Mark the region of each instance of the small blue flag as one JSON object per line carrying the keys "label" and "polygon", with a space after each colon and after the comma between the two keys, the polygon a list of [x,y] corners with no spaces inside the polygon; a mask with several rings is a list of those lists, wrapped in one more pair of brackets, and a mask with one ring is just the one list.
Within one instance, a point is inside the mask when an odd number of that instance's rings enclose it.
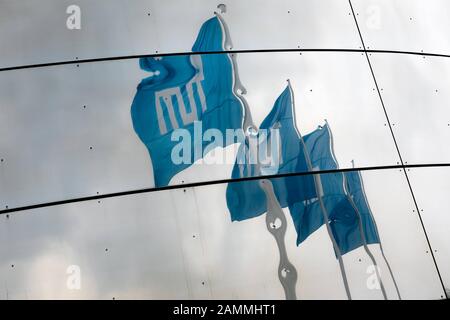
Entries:
{"label": "small blue flag", "polygon": [[[289,85],[278,98],[271,111],[261,124],[259,131],[258,154],[252,153],[252,143],[248,140],[240,146],[237,159],[232,172],[232,178],[240,178],[258,175],[267,175],[300,172],[308,171],[303,145],[296,127],[291,90]],[[265,192],[260,188],[258,180],[235,182],[229,184],[226,191],[227,204],[231,214],[231,219],[240,221],[261,215],[267,211]],[[271,179],[275,193],[282,208],[286,207],[295,202],[315,197],[314,179],[310,176],[293,176]],[[255,160],[258,155],[260,162],[260,172],[258,172],[256,162],[248,163],[249,158]]]}
{"label": "small blue flag", "polygon": [[366,242],[368,244],[380,243],[380,241],[375,221],[369,206],[366,195],[364,189],[362,178],[359,171],[349,171],[344,173],[346,182],[346,188],[356,207],[361,218],[362,228],[363,228]]}
{"label": "small blue flag", "polygon": [[[134,128],[138,136],[148,149],[152,162],[156,187],[167,186],[172,177],[205,155],[207,150],[212,150],[211,146],[217,145],[225,146],[224,141],[204,141],[202,132],[212,128],[221,131],[222,136],[226,135],[226,129],[237,129],[242,127],[243,115],[243,105],[233,92],[234,74],[232,61],[228,54],[198,54],[188,55],[140,58],[140,65],[142,69],[151,73],[150,77],[143,79],[139,85],[131,107],[131,114]],[[194,52],[223,51],[224,36],[222,25],[218,18],[214,17],[205,22],[202,26],[192,50]],[[189,150],[182,149],[179,153],[183,161],[174,161],[172,156],[175,148],[181,139],[187,139]],[[179,128],[184,130],[175,132]]]}
{"label": "small blue flag", "polygon": [[[317,175],[318,181],[318,192],[323,202],[328,215],[329,222],[333,235],[342,255],[364,244],[361,234],[358,212],[358,206],[354,206],[350,197],[351,193],[346,192],[348,187],[359,197],[358,188],[353,178],[349,185],[343,173],[329,173]],[[305,144],[309,153],[313,170],[331,170],[338,169],[338,165],[333,152],[331,132],[327,124],[304,137]],[[323,212],[318,198],[314,198],[306,201],[299,201],[290,207],[290,209],[298,235],[297,244],[301,243],[324,223]],[[366,219],[366,221],[363,225],[363,231],[366,236],[366,243],[378,242],[372,236],[373,220]]]}

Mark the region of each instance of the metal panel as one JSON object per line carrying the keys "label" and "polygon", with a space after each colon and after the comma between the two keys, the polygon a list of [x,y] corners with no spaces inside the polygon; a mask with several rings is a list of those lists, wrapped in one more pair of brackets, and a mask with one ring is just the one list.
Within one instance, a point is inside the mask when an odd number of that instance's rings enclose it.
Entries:
{"label": "metal panel", "polygon": [[438,264],[440,268],[442,278],[447,289],[450,288],[450,237],[449,233],[450,221],[450,201],[448,195],[450,188],[450,170],[447,168],[423,168],[421,169],[410,169],[409,175],[419,208]]}
{"label": "metal panel", "polygon": [[450,32],[450,25],[448,22],[448,17],[450,13],[450,8],[447,1],[443,0],[432,0],[428,1],[414,0],[353,0],[352,3],[356,12],[359,24],[367,49],[384,50],[391,50],[425,52],[445,54],[450,54],[450,41],[448,35]]}
{"label": "metal panel", "polygon": [[[75,3],[69,0],[47,0],[36,2],[32,0],[1,0],[0,5],[0,42],[2,46],[0,57],[0,67],[69,60],[128,55],[191,51],[197,33],[202,23],[213,15],[221,1],[198,0],[181,1],[137,0],[128,1],[112,0],[93,1],[83,0],[75,2],[81,10],[81,29],[67,29],[66,22],[70,15],[66,13],[66,9]],[[235,49],[301,48],[357,48],[358,41],[348,3],[344,1],[322,0],[311,0],[301,1],[289,0],[277,1],[276,5],[271,1],[234,1],[226,1],[227,9],[224,17],[229,25]],[[266,22],[261,24],[262,18]]]}
{"label": "metal panel", "polygon": [[[0,299],[67,298],[125,299],[130,298],[169,298],[284,299],[284,293],[277,276],[279,254],[274,240],[267,230],[263,216],[241,222],[231,222],[225,200],[225,184],[80,202],[0,215]],[[150,157],[133,130],[130,114],[130,106],[138,83],[147,74],[139,70],[136,58],[0,72],[0,209],[150,187],[154,186]],[[190,51],[199,27],[217,8],[221,1],[143,1],[78,1],[82,15],[82,30],[69,30],[66,26],[68,0],[20,1],[0,0],[0,67],[124,55],[148,54]],[[308,52],[238,53],[240,76],[248,91],[246,96],[256,123],[260,123],[290,78],[296,99],[297,124],[304,135],[327,119],[333,131],[336,155],[341,167],[348,168],[355,159],[357,167],[392,165],[400,162],[364,53]],[[450,162],[447,145],[450,127],[450,115],[448,110],[450,62],[447,58],[369,53],[370,59],[404,164]],[[224,17],[229,26],[235,50],[319,48],[362,48],[348,1],[319,0],[247,1],[228,1]],[[404,299],[440,299],[444,295],[403,169],[362,171],[368,199],[378,225],[383,246]],[[410,0],[353,0],[353,4],[367,49],[450,53],[448,2]],[[325,228],[320,228],[299,247],[295,246],[296,234],[292,221],[288,216],[286,240],[288,256],[299,272],[296,296],[301,299],[345,299],[346,295],[332,247]],[[446,287],[450,285],[447,206],[449,169],[406,169]],[[343,256],[354,298],[381,299],[381,291],[369,289],[371,261],[361,247]],[[172,184],[229,178],[233,161],[215,165],[194,165],[173,178]],[[398,298],[378,245],[369,245],[379,263],[389,299]],[[73,266],[81,271],[81,288],[69,289]],[[234,160],[235,145],[217,151],[214,157]]]}
{"label": "metal panel", "polygon": [[448,141],[450,137],[450,111],[449,107],[450,95],[448,88],[450,81],[450,60],[446,58],[396,55],[374,54],[370,56],[381,92],[403,159],[407,163],[450,163],[450,151],[448,147]]}
{"label": "metal panel", "polygon": [[[138,60],[127,60],[12,71],[0,73],[0,106],[4,117],[0,118],[0,142],[3,161],[0,165],[2,180],[0,184],[0,200],[2,207],[14,207],[43,202],[149,187],[153,186],[151,163],[147,151],[134,132],[131,121],[130,108],[136,86],[145,75],[138,67]],[[256,123],[260,123],[272,107],[274,102],[286,85],[286,79],[290,78],[295,93],[298,125],[301,132],[305,134],[315,129],[327,119],[333,131],[337,159],[343,168],[350,167],[352,158],[362,166],[392,165],[399,161],[364,58],[360,53],[246,53],[238,56],[241,78],[248,91],[247,98]],[[192,166],[175,177],[171,183],[190,182],[229,178],[234,159],[232,153],[225,164]],[[216,155],[219,161],[225,153],[218,151]],[[224,151],[233,152],[233,146]],[[377,141],[369,146],[367,141]]]}
{"label": "metal panel", "polygon": [[[277,279],[278,253],[275,242],[266,229],[264,216],[241,222],[231,222],[225,201],[225,185],[210,186],[159,192],[70,204],[2,215],[0,221],[0,254],[2,258],[0,265],[1,292],[3,298],[99,298],[103,299],[152,298],[219,298],[234,299],[267,298],[284,299],[284,293]],[[398,170],[382,170],[362,172],[368,199],[377,222],[385,253],[393,270],[403,299],[440,298],[441,289],[420,227],[403,173]],[[289,257],[299,272],[297,294],[300,299],[346,299],[338,265],[329,238],[323,226],[298,247],[295,243],[296,235],[289,213],[286,209],[288,227],[285,241]],[[359,248],[343,257],[354,298],[382,299],[381,292],[368,286],[371,263],[363,249]],[[395,290],[377,245],[369,245],[379,264],[389,299],[397,299]],[[81,286],[79,290],[66,287],[71,274],[67,273],[67,268],[73,265],[80,266]]]}

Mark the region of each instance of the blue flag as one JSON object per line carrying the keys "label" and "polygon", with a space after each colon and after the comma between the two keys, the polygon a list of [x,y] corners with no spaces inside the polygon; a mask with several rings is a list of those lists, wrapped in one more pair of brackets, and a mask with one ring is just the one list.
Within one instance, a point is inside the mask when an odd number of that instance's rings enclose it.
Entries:
{"label": "blue flag", "polygon": [[362,181],[362,178],[359,171],[350,171],[344,173],[346,182],[346,188],[356,207],[361,218],[362,226],[367,244],[381,243],[379,237],[375,222],[366,197]]}
{"label": "blue flag", "polygon": [[[327,174],[320,174],[318,178],[318,192],[321,197],[327,212],[330,226],[334,237],[342,255],[364,244],[360,229],[358,212],[352,202],[347,191],[347,182],[343,173],[329,173]],[[338,165],[333,153],[331,133],[329,126],[325,125],[304,137],[305,144],[309,153],[313,170],[329,170],[338,169]],[[318,198],[314,198],[306,201],[299,201],[290,207],[290,209],[298,235],[297,244],[301,243],[324,223],[323,212]],[[374,239],[366,236],[372,233],[370,230],[374,225],[367,219],[363,226],[363,231],[365,235],[367,243],[373,243]],[[350,187],[356,192],[356,188],[352,180]]]}
{"label": "blue flag", "polygon": [[[258,175],[266,175],[299,172],[306,172],[308,169],[303,146],[296,127],[291,90],[289,85],[278,98],[271,111],[261,124],[259,132],[258,154],[261,166],[259,173],[255,161],[249,163],[250,158],[255,160],[255,152],[251,153],[252,143],[248,140],[240,146],[237,159],[232,172],[232,178],[240,178]],[[231,219],[240,221],[258,216],[267,211],[265,192],[260,188],[258,180],[234,182],[228,185],[226,194],[228,207],[231,215]],[[275,193],[282,208],[286,207],[297,201],[309,199],[315,196],[314,179],[310,176],[294,176],[271,179]]]}
{"label": "blue flag", "polygon": [[[211,54],[199,55],[188,55],[140,58],[140,65],[142,69],[151,73],[149,77],[142,80],[138,87],[131,108],[131,114],[134,128],[138,136],[148,149],[152,162],[156,187],[167,186],[172,177],[205,155],[207,149],[212,150],[211,146],[217,145],[226,146],[214,141],[203,141],[202,132],[211,129],[217,129],[225,136],[225,129],[237,129],[242,127],[243,115],[243,106],[240,100],[233,94],[234,73],[231,59],[228,54]],[[222,26],[218,18],[214,17],[204,23],[192,48],[192,52],[223,51],[224,35]],[[188,139],[189,150],[180,150],[181,161],[174,161],[172,156],[175,148],[181,139]],[[186,129],[180,131],[175,129]]]}

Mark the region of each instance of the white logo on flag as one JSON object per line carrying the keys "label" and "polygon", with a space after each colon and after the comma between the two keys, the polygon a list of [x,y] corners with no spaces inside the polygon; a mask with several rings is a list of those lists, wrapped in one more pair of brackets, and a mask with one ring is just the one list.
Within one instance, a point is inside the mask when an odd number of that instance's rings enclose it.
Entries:
{"label": "white logo on flag", "polygon": [[[205,96],[201,82],[204,78],[203,67],[200,55],[194,55],[190,57],[191,64],[197,69],[197,74],[184,86],[168,88],[155,93],[155,102],[159,128],[162,136],[168,132],[166,120],[167,120],[164,116],[163,107],[166,108],[171,126],[173,130],[178,129],[180,126],[176,117],[173,100],[176,100],[183,124],[185,126],[199,120],[197,112],[197,104],[194,95],[194,84],[201,106],[202,113],[207,109]],[[190,108],[190,112],[187,111],[181,91],[182,87],[185,87],[188,97]]]}

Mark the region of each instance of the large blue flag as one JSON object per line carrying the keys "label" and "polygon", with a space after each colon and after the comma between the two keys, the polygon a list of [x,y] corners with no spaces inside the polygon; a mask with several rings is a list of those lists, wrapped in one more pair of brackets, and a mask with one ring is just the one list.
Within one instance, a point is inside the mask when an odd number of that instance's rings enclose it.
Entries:
{"label": "large blue flag", "polygon": [[[238,178],[249,177],[262,174],[266,175],[299,172],[307,172],[308,168],[303,146],[296,128],[291,91],[289,85],[278,98],[271,111],[261,124],[259,132],[258,155],[252,153],[251,142],[247,141],[240,146],[237,159],[232,172],[232,178]],[[255,217],[267,211],[265,192],[260,187],[257,180],[250,181],[234,182],[228,185],[226,194],[228,207],[230,211],[232,220],[242,220]],[[310,176],[294,176],[271,179],[275,193],[282,208],[286,207],[295,202],[315,197],[314,179]],[[260,171],[254,161],[250,163],[250,159],[254,160],[256,156],[260,156]],[[278,152],[273,152],[275,148]]]}
{"label": "large blue flag", "polygon": [[[347,191],[348,184],[343,173],[330,173],[326,174],[321,174],[317,177],[318,183],[318,191],[328,215],[329,223],[333,234],[342,255],[360,246],[364,243],[361,233],[357,208],[352,202]],[[329,126],[325,125],[304,137],[305,144],[310,156],[312,166],[314,171],[323,170],[329,170],[338,169],[338,165],[333,153],[331,133]],[[324,223],[323,212],[318,198],[314,198],[306,201],[299,201],[292,205],[290,209],[298,235],[297,244],[301,243]],[[371,243],[378,242],[378,238],[372,236],[373,221],[367,219],[363,224],[363,231],[367,243]],[[357,189],[352,179],[350,189],[356,192]]]}
{"label": "large blue flag", "polygon": [[[241,128],[243,119],[243,105],[233,92],[234,73],[231,59],[228,54],[211,54],[199,55],[188,55],[140,58],[140,67],[144,70],[151,72],[151,76],[142,80],[138,87],[131,108],[131,114],[134,128],[138,136],[148,149],[152,162],[156,187],[166,186],[174,175],[187,168],[194,162],[204,156],[202,150],[206,150],[218,141],[203,141],[201,132],[210,129],[218,129],[225,137],[225,130]],[[223,51],[224,35],[222,25],[218,18],[214,17],[204,23],[192,48],[192,52]],[[174,148],[181,139],[189,139],[189,151],[182,150],[182,161],[174,161],[172,156]],[[181,133],[175,129],[187,129]]]}

